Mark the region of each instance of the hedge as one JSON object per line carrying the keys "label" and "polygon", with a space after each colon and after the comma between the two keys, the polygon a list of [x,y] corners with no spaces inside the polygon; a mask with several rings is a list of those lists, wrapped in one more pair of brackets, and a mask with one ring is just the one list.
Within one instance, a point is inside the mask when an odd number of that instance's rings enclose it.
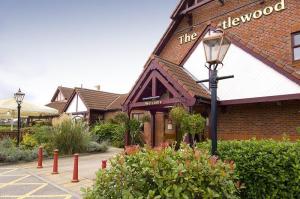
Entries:
{"label": "hedge", "polygon": [[[300,142],[278,141],[268,140],[249,140],[247,141],[222,141],[218,142],[218,152],[221,159],[226,160],[233,160],[236,164],[236,174],[240,182],[245,188],[241,190],[241,198],[300,198]],[[198,147],[208,149],[210,148],[210,144],[207,142],[198,145]]]}
{"label": "hedge", "polygon": [[238,190],[235,185],[234,168],[234,163],[228,164],[210,157],[210,155],[206,152],[198,150],[195,151],[187,146],[183,146],[180,150],[176,151],[172,147],[162,148],[162,147],[154,149],[133,147],[126,148],[126,155],[122,154],[115,157],[110,161],[111,167],[106,170],[99,170],[94,186],[84,191],[84,199],[105,199],[109,198],[140,199],[169,199],[174,198],[178,199],[201,198],[238,198],[237,194]]}

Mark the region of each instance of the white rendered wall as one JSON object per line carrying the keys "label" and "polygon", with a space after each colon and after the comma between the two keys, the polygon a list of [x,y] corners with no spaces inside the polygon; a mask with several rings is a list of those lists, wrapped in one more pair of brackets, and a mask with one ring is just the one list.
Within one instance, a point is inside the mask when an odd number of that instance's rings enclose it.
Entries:
{"label": "white rendered wall", "polygon": [[[66,113],[71,113],[82,112],[87,111],[87,109],[80,97],[80,95],[79,97],[77,93],[72,99],[72,100],[68,107],[66,111]],[[78,98],[78,109],[76,106],[76,102]]]}
{"label": "white rendered wall", "polygon": [[61,92],[59,90],[59,92],[55,100],[56,101],[65,101],[65,98]]}
{"label": "white rendered wall", "polygon": [[[228,79],[219,81],[218,88],[218,96],[220,100],[228,100],[248,98],[282,95],[300,93],[300,86],[289,79],[263,63],[251,55],[236,46],[232,44],[224,60],[224,67],[219,70],[218,76],[232,75],[236,76],[232,79]],[[183,66],[194,76],[199,80],[206,79],[208,78],[208,69],[204,67],[205,61],[205,56],[202,42],[201,42]],[[208,86],[207,82],[205,85]]]}

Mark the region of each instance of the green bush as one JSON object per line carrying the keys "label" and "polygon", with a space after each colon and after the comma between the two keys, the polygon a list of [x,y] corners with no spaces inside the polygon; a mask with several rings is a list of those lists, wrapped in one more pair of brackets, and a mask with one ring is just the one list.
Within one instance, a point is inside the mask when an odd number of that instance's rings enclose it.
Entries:
{"label": "green bush", "polygon": [[112,142],[112,136],[114,133],[117,126],[116,124],[108,123],[100,123],[96,125],[95,125],[93,129],[92,130],[92,134],[94,138],[94,140],[98,142],[99,143],[106,141],[110,143]]}
{"label": "green bush", "polygon": [[204,118],[199,114],[190,114],[187,110],[180,106],[176,106],[171,109],[170,114],[171,117],[174,122],[178,130],[177,142],[179,145],[183,138],[183,137],[186,133],[190,133],[192,136],[192,146],[194,143],[194,138],[196,134],[203,133],[203,131],[205,127],[205,118]]}
{"label": "green bush", "polygon": [[132,143],[133,145],[137,144],[143,146],[144,144],[144,142],[142,136],[142,131],[144,123],[150,121],[150,119],[149,115],[143,115],[143,117],[139,120],[138,120],[134,118],[129,118],[127,114],[123,112],[120,112],[116,114],[112,121],[112,122],[122,126],[124,130],[123,135],[123,142],[125,142],[124,137],[125,139],[125,132],[129,132],[131,145]]}
{"label": "green bush", "polygon": [[126,131],[124,127],[125,126],[119,125],[117,125],[112,136],[112,146],[120,148],[123,148],[125,145],[125,131]]}
{"label": "green bush", "polygon": [[38,149],[37,148],[31,149],[26,149],[21,147],[19,148],[16,147],[14,142],[12,139],[8,138],[4,138],[4,139],[0,141],[0,162],[10,162],[25,161],[29,161],[33,160],[37,158],[37,153]]}
{"label": "green bush", "polygon": [[33,132],[34,132],[32,136],[33,136],[38,143],[38,144],[42,144],[49,143],[51,141],[53,134],[53,127],[51,126],[35,126]]}
{"label": "green bush", "polygon": [[105,142],[103,142],[100,144],[96,142],[92,141],[90,141],[87,147],[87,152],[103,152],[107,151],[108,147],[107,148],[107,143]]}
{"label": "green bush", "polygon": [[106,170],[99,170],[97,174],[97,178],[93,187],[84,191],[84,198],[89,199],[104,199],[108,198],[115,199],[123,198],[129,199],[137,198],[141,199],[145,198],[176,199],[185,198],[183,199],[196,198],[237,198],[237,190],[235,186],[233,173],[234,165],[229,165],[208,156],[207,152],[195,151],[189,147],[183,146],[180,150],[176,151],[172,147],[163,148],[159,148],[155,150],[145,148],[140,150],[136,147],[127,148],[125,152],[129,155],[121,154],[110,160],[111,167]]}
{"label": "green bush", "polygon": [[125,128],[121,125],[108,122],[109,123],[102,123],[95,125],[93,129],[92,130],[92,135],[94,140],[99,143],[106,142],[110,143],[111,144],[116,147],[120,147],[118,148],[124,147],[124,142]]}
{"label": "green bush", "polygon": [[[11,130],[11,126],[0,126],[0,133],[3,132],[10,132]],[[16,130],[14,126],[13,130]]]}
{"label": "green bush", "polygon": [[88,144],[90,139],[88,126],[83,122],[81,121],[76,121],[72,120],[69,116],[65,115],[62,115],[61,117],[53,121],[53,144],[55,148],[59,149],[60,152],[64,154],[70,154],[82,152],[86,151]]}
{"label": "green bush", "polygon": [[[234,160],[236,164],[236,173],[241,183],[245,184],[245,189],[242,189],[241,194],[242,198],[298,198],[300,194],[300,142],[294,143],[287,141],[280,141],[280,142],[269,140],[250,140],[246,141],[222,141],[218,142],[218,153],[223,160]],[[210,148],[210,143],[202,143],[197,146],[201,148]]]}
{"label": "green bush", "polygon": [[23,136],[21,144],[25,149],[32,149],[37,147],[38,145],[38,143],[36,139],[30,134],[27,134],[23,135]]}

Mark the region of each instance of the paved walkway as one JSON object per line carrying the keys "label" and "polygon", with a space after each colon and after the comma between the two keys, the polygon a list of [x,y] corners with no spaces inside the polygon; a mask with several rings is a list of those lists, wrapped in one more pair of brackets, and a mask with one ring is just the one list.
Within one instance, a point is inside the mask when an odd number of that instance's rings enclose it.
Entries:
{"label": "paved walkway", "polygon": [[[35,176],[56,186],[61,188],[67,192],[72,195],[66,195],[65,197],[61,197],[57,195],[57,198],[81,198],[81,193],[80,189],[92,186],[94,180],[97,172],[101,166],[101,161],[105,159],[107,160],[119,153],[124,149],[111,148],[105,153],[95,154],[89,155],[79,156],[79,183],[71,183],[73,171],[73,157],[60,158],[58,162],[58,170],[59,174],[55,175],[51,175],[52,169],[53,160],[45,160],[43,163],[43,169],[36,169],[37,164],[36,162],[13,165],[9,169],[17,169],[16,171],[28,172],[30,176]],[[5,180],[6,177],[0,176],[0,187],[1,189],[1,181]],[[24,198],[23,197],[16,197],[7,197],[10,198]],[[0,168],[9,170],[8,169],[6,166]],[[7,182],[12,183],[8,179]],[[45,187],[45,191],[49,188]],[[35,190],[32,187],[31,191]],[[0,189],[0,196],[2,194]],[[12,193],[7,193],[13,195],[13,191]],[[25,196],[27,198],[33,198]],[[45,198],[44,196],[40,198]]]}

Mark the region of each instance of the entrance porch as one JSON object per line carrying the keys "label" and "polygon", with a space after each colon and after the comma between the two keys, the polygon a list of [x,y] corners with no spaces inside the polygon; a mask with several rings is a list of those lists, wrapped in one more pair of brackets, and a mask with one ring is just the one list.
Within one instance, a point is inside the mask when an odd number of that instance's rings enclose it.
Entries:
{"label": "entrance porch", "polygon": [[[157,58],[155,58],[143,72],[136,84],[129,94],[123,105],[123,110],[126,111],[131,118],[139,118],[137,114],[148,114],[150,117],[150,122],[146,122],[144,125],[143,137],[146,144],[153,147],[158,146],[163,142],[170,142],[181,141],[175,124],[172,120],[169,113],[172,107],[179,106],[183,106],[187,111],[201,114],[206,117],[208,116],[209,102],[209,91],[201,85],[198,85],[187,72],[181,67]],[[126,145],[130,145],[130,137],[128,133],[126,136]]]}

